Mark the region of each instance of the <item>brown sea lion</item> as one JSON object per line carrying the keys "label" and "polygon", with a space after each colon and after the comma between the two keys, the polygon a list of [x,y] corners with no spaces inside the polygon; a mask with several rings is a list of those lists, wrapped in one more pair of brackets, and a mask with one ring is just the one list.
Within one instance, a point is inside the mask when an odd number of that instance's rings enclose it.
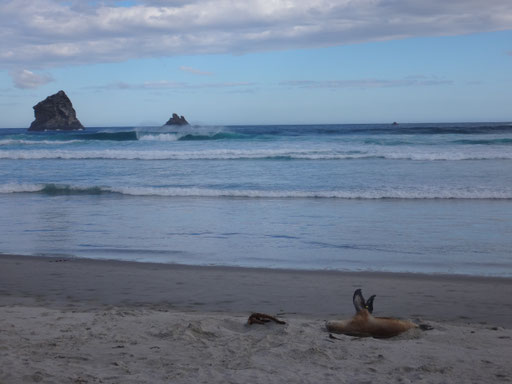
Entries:
{"label": "brown sea lion", "polygon": [[428,329],[432,327],[425,325],[419,325],[407,320],[401,320],[393,318],[383,317],[375,317],[371,314],[373,311],[373,303],[374,295],[366,302],[363,296],[360,288],[354,292],[353,299],[353,303],[357,312],[352,318],[346,320],[328,321],[326,327],[329,332],[361,337],[389,338],[400,334],[413,328]]}

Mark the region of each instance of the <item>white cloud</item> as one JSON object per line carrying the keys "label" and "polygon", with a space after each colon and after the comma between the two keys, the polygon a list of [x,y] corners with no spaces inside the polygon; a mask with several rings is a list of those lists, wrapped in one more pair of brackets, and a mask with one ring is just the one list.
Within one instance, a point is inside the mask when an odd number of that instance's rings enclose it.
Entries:
{"label": "white cloud", "polygon": [[102,90],[155,90],[178,89],[206,89],[210,88],[214,89],[231,88],[239,88],[255,86],[257,84],[250,82],[230,82],[208,83],[202,83],[194,84],[186,82],[175,82],[163,80],[161,81],[139,83],[132,83],[120,82],[99,86],[90,87],[91,89]]}
{"label": "white cloud", "polygon": [[10,74],[13,80],[15,87],[23,89],[33,89],[46,84],[53,81],[52,77],[48,75],[40,75],[25,69],[20,70],[14,70],[10,72]]}
{"label": "white cloud", "polygon": [[393,0],[250,0],[243,1],[229,0],[153,0],[125,2],[106,0],[93,2],[50,0],[1,0],[0,5],[0,38],[2,42],[0,53],[0,67],[43,68],[62,65],[120,61],[134,58],[213,53],[241,53],[268,50],[302,48],[347,44],[421,36],[453,35],[500,30],[512,28],[512,2],[508,0],[434,0],[429,1]]}

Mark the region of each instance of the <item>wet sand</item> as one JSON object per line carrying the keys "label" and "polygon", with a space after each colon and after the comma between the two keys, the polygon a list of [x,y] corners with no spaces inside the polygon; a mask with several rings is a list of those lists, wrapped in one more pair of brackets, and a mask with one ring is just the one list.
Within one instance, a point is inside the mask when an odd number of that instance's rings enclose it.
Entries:
{"label": "wet sand", "polygon": [[365,295],[376,294],[375,305],[375,314],[381,316],[392,316],[464,323],[481,323],[512,328],[512,279],[445,275],[430,275],[385,273],[281,270],[217,267],[204,267],[79,259],[69,259],[0,255],[0,304],[5,305],[21,304],[40,305],[55,308],[95,307],[103,305],[157,307],[186,311],[226,312],[239,313],[255,311],[272,313],[283,312],[319,318],[353,314],[352,293],[357,288],[362,288]]}

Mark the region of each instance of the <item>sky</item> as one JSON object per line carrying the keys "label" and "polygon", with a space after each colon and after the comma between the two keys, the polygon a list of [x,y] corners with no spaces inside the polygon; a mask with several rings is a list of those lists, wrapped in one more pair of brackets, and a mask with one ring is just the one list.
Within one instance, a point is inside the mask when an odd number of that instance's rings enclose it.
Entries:
{"label": "sky", "polygon": [[130,1],[46,0],[0,0],[0,128],[27,128],[34,119],[32,107],[49,95],[64,90],[72,101],[79,120],[87,127],[163,125],[174,112],[186,116],[191,123],[208,125],[369,123],[408,122],[512,122],[512,0],[257,0],[134,0]]}

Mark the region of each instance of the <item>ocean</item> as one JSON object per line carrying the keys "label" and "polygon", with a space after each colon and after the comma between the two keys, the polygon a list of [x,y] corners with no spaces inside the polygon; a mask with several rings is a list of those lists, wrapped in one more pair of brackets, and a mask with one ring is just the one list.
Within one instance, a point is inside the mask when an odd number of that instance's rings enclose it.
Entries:
{"label": "ocean", "polygon": [[74,257],[168,263],[318,270],[375,271],[478,275],[512,277],[512,123],[451,124],[226,126],[87,128],[83,131],[31,133],[24,129],[0,129],[0,253],[62,257]]}

